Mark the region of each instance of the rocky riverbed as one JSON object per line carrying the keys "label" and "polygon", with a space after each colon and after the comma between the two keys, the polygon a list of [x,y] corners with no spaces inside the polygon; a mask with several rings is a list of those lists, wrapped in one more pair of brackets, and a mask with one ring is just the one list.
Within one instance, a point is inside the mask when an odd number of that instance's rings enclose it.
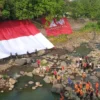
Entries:
{"label": "rocky riverbed", "polygon": [[[84,43],[87,45],[85,46],[92,49],[84,56],[88,56],[90,57],[92,62],[95,64],[95,69],[97,64],[98,65],[99,65],[100,55],[100,51],[97,47],[96,49],[96,43],[99,43],[99,37],[96,37],[97,40],[96,41],[92,43],[92,47],[89,41],[92,39],[85,41],[87,40],[81,38],[76,40],[76,41],[72,43],[72,41],[68,43],[65,45],[58,45],[54,48],[50,50],[42,50],[38,52],[32,53],[34,54],[29,54],[21,56],[11,57],[0,61],[1,62],[0,69],[0,74],[1,72],[0,79],[0,89],[1,93],[3,92],[10,91],[14,88],[14,84],[15,85],[17,81],[18,83],[18,78],[25,76],[32,77],[33,77],[36,75],[37,75],[43,78],[44,81],[48,84],[48,83],[53,84],[52,91],[52,92],[59,93],[61,92],[64,87],[66,90],[70,90],[71,88],[70,89],[67,85],[66,87],[67,81],[66,79],[70,76],[70,77],[73,81],[74,82],[79,82],[79,80],[82,75],[83,71],[78,68],[76,68],[75,63],[76,59],[80,58],[77,56],[73,56],[72,53],[77,53],[76,48],[77,48],[82,44],[80,43]],[[55,80],[53,76],[53,70],[56,69],[57,69],[59,74],[63,74],[63,83],[61,84],[56,83],[54,80]],[[88,79],[95,83],[97,81],[99,81],[100,77],[100,73],[98,70],[95,76],[93,73],[91,77],[91,74],[88,72],[86,72],[88,76]],[[40,87],[44,85],[39,82],[36,82],[33,86],[34,80],[33,82],[32,80],[25,84],[25,87],[29,86],[27,85],[32,85],[31,89],[32,88],[34,90],[38,87]],[[41,62],[40,67],[38,67],[37,60],[40,60]],[[61,68],[63,67],[61,66],[65,66],[65,70],[62,72]],[[80,51],[82,52],[85,52],[86,48],[83,48],[84,49]],[[50,72],[47,72],[47,66],[50,70],[51,68]],[[65,97],[67,95],[69,95],[65,93]],[[74,76],[75,74],[76,76],[76,77]],[[92,36],[90,37],[92,38]],[[82,56],[81,54],[80,56]],[[91,70],[90,71],[91,73]],[[11,73],[12,72],[14,73]]]}

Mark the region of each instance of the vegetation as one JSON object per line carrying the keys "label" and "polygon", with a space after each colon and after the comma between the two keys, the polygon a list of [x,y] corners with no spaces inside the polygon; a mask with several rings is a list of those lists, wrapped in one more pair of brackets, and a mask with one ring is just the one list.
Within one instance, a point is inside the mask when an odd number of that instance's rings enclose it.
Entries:
{"label": "vegetation", "polygon": [[69,0],[0,0],[0,9],[2,9],[2,16],[1,18],[5,20],[6,19],[31,19],[46,16],[47,19],[49,20],[55,17],[59,18],[63,16],[65,14],[70,15],[70,17],[77,18],[85,18],[96,19],[100,19],[100,0],[73,0],[73,2],[69,2]]}
{"label": "vegetation", "polygon": [[65,43],[67,40],[67,36],[69,35],[63,34],[60,35],[55,37],[53,36],[49,36],[48,39],[54,44]]}
{"label": "vegetation", "polygon": [[83,18],[98,19],[100,19],[100,0],[73,0],[73,2],[71,2],[67,3],[67,13],[68,11],[71,15],[71,17],[76,18],[81,18],[79,17]]}
{"label": "vegetation", "polygon": [[51,19],[55,17],[55,16],[59,18],[60,17],[62,16],[65,10],[64,7],[65,9],[65,4],[64,0],[0,0],[0,7],[2,10],[2,16],[1,18],[5,20],[6,19],[30,19],[37,18],[42,16],[46,16],[48,18],[46,19]]}

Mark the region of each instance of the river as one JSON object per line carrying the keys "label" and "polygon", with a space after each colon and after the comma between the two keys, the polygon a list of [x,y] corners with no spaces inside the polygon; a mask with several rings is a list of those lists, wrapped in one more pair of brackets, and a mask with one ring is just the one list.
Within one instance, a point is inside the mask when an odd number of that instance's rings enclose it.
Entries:
{"label": "river", "polygon": [[[16,83],[15,87],[12,91],[3,93],[0,93],[0,100],[59,100],[59,95],[57,94],[53,94],[51,91],[51,86],[50,84],[46,84],[43,80],[43,79],[37,76],[32,77],[34,78],[23,76],[25,77],[22,77],[18,79],[18,83]],[[70,55],[76,56],[80,56],[88,54],[91,50],[90,51],[90,47],[89,49],[86,44],[82,44],[79,48],[76,49],[74,53],[73,53]],[[37,82],[41,82],[39,83],[43,84],[43,87],[39,87],[35,90],[32,90],[32,85],[27,86],[29,87],[24,87],[26,86],[24,85],[30,81]],[[7,73],[10,74],[13,76],[15,72],[16,73],[19,72],[20,69],[16,68],[13,68],[12,70]]]}

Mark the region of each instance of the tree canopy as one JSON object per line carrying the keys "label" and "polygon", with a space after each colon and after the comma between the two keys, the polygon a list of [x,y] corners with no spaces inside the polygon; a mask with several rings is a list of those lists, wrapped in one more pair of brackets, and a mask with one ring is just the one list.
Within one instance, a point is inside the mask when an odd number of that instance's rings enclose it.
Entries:
{"label": "tree canopy", "polygon": [[75,18],[86,17],[84,18],[88,17],[86,18],[96,19],[100,19],[99,17],[100,15],[100,0],[74,0],[74,1],[69,3],[68,5],[67,3],[67,11],[71,13],[72,17]]}
{"label": "tree canopy", "polygon": [[70,14],[70,17],[77,18],[83,17],[83,18],[100,19],[99,17],[100,15],[100,0],[72,0],[72,2],[69,2],[69,0],[0,0],[0,19],[30,19],[38,18],[39,16],[39,18],[44,16],[49,20],[55,17],[60,18],[66,13],[67,15]]}
{"label": "tree canopy", "polygon": [[66,12],[65,7],[66,7],[65,2],[64,0],[0,0],[0,7],[2,10],[2,14],[1,18],[4,19],[31,19],[43,16],[45,16],[49,19],[50,19],[56,16],[59,17],[61,17],[64,13],[65,10]]}

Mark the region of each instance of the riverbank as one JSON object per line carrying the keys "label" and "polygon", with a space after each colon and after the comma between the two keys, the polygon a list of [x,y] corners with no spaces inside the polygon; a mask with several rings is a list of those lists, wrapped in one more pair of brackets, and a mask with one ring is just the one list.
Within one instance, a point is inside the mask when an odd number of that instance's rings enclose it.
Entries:
{"label": "riverbank", "polygon": [[[94,33],[89,33],[87,34],[88,35],[84,34],[80,37],[79,35],[71,34],[74,36],[67,36],[68,40],[66,43],[56,44],[55,48],[54,48],[50,50],[42,50],[38,52],[21,56],[11,57],[0,61],[1,62],[0,69],[0,73],[4,81],[2,84],[3,84],[5,88],[5,84],[6,85],[8,86],[5,81],[7,80],[11,80],[11,79],[16,81],[13,85],[11,89],[7,87],[6,91],[1,84],[0,84],[2,88],[0,89],[1,93],[3,93],[7,91],[13,91],[14,88],[16,88],[16,84],[18,83],[18,79],[20,78],[22,79],[27,76],[32,78],[36,75],[42,78],[47,84],[50,83],[55,88],[57,88],[59,92],[60,90],[61,92],[62,88],[63,85],[64,87],[67,83],[67,80],[66,80],[69,76],[70,75],[74,83],[79,82],[82,76],[83,71],[80,69],[75,67],[75,64],[76,59],[79,59],[79,56],[86,56],[90,57],[96,68],[96,65],[99,65],[100,51],[100,50],[98,47],[98,46],[100,39],[100,37],[97,33],[94,37]],[[61,73],[62,66],[65,66],[65,70],[63,73],[64,75],[63,84],[59,84],[53,85],[54,81],[53,72],[56,68],[59,74],[60,73]],[[31,88],[33,91],[38,88],[44,85],[38,82],[37,87],[36,85],[36,81],[34,84],[34,80],[29,80],[29,81],[25,83],[24,88],[30,86],[29,84],[31,84]],[[99,81],[100,76],[100,72],[97,72],[97,74],[91,76],[93,82]],[[37,60],[40,60],[41,64],[40,63],[41,67],[39,69],[38,65]],[[89,78],[91,74],[89,72],[85,73],[88,75],[88,79],[91,80],[90,78]],[[76,78],[74,75],[72,74],[76,72]],[[77,51],[78,48],[83,48],[81,49]],[[48,69],[50,69],[50,72],[47,72]],[[74,66],[76,70],[72,69],[74,68]],[[62,87],[58,89],[59,86]],[[65,87],[63,88],[69,88],[67,87],[69,86]],[[81,53],[84,52],[84,55]],[[64,93],[67,95],[69,94]],[[20,89],[22,89],[21,86]],[[95,37],[95,41],[94,39]],[[56,90],[55,92],[57,92]]]}

